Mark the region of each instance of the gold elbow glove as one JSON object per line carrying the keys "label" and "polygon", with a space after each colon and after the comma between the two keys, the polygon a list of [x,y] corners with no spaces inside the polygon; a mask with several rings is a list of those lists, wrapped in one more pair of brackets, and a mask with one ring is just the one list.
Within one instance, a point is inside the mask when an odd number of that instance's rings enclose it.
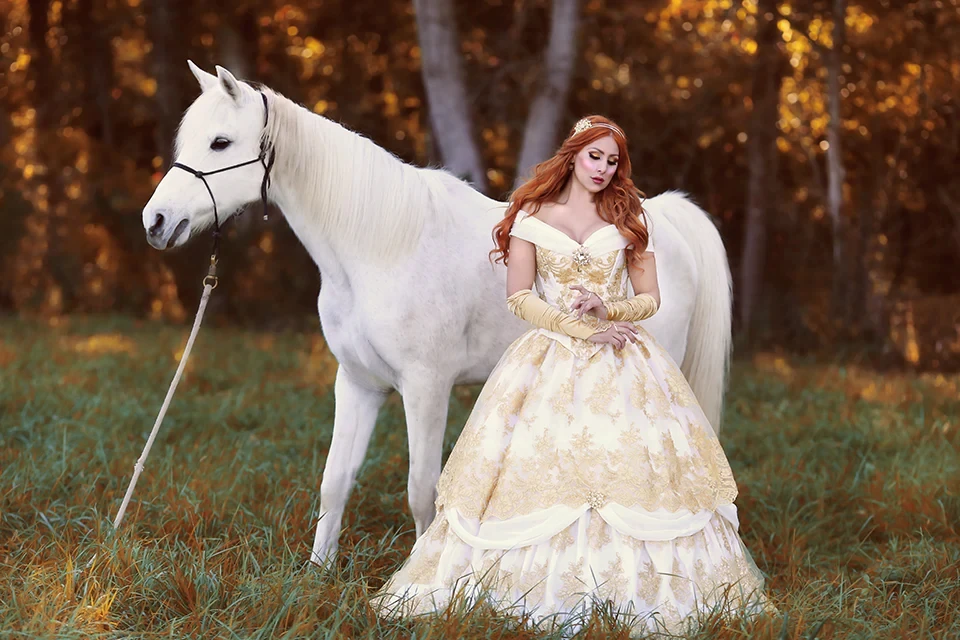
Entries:
{"label": "gold elbow glove", "polygon": [[565,313],[549,304],[540,298],[529,289],[525,289],[517,292],[507,298],[507,305],[512,313],[538,327],[564,334],[568,336],[585,340],[591,336],[608,328],[609,324],[590,317],[597,322],[594,325]]}
{"label": "gold elbow glove", "polygon": [[605,305],[607,312],[607,319],[611,321],[622,321],[637,322],[648,318],[654,315],[658,309],[658,305],[655,298],[652,295],[643,293],[626,300],[608,303]]}

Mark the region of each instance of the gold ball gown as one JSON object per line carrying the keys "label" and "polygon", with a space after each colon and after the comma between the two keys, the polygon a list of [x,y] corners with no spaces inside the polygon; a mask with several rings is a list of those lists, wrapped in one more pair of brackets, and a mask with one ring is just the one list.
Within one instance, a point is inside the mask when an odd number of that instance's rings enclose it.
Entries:
{"label": "gold ball gown", "polygon": [[[389,618],[440,612],[454,597],[483,598],[500,611],[575,629],[595,603],[604,603],[635,631],[683,631],[704,610],[739,616],[774,610],[763,593],[764,579],[738,535],[735,480],[720,444],[680,370],[665,350],[640,326],[639,341],[620,349],[534,327],[509,346],[489,377],[438,480],[435,521],[416,542],[408,559],[373,598],[380,615]],[[627,242],[614,225],[604,226],[580,244],[547,223],[521,213],[510,233],[536,245],[536,290],[541,298],[566,313],[579,294],[569,287],[578,283],[608,301],[624,300],[631,289],[624,255]]]}

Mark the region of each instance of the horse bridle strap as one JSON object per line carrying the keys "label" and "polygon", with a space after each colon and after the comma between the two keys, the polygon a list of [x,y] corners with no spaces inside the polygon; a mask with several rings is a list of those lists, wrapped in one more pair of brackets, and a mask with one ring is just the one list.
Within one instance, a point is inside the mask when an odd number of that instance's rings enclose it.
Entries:
{"label": "horse bridle strap", "polygon": [[[264,167],[264,174],[260,189],[263,217],[267,218],[267,190],[270,180],[270,174],[275,158],[275,152],[272,148],[268,157],[266,150],[266,135],[261,138],[261,150],[258,158],[210,171],[200,171],[179,162],[174,162],[171,167],[179,168],[190,173],[201,180],[206,188],[213,204],[214,222],[214,244],[211,259],[212,264],[216,263],[219,251],[220,226],[217,203],[214,195],[206,177],[259,162]],[[263,92],[259,92],[264,106],[264,130],[266,130],[269,114],[267,98]]]}

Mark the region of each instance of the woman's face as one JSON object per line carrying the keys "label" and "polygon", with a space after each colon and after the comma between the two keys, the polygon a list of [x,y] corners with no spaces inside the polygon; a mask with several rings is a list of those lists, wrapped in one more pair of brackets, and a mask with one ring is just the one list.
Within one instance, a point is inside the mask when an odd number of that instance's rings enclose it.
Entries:
{"label": "woman's face", "polygon": [[607,187],[617,170],[619,162],[619,149],[612,133],[588,144],[577,154],[574,164],[574,174],[579,183],[589,192],[597,193]]}

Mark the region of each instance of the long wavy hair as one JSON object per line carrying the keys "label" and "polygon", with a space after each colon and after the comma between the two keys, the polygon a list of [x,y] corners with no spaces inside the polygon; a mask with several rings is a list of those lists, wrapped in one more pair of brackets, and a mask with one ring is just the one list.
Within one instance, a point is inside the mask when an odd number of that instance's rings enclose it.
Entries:
{"label": "long wavy hair", "polygon": [[494,226],[492,234],[495,247],[490,253],[491,260],[508,264],[510,231],[520,210],[532,215],[538,212],[543,203],[555,201],[569,180],[575,177],[570,167],[579,152],[589,144],[605,136],[612,134],[618,146],[619,160],[617,169],[609,184],[593,198],[600,218],[609,224],[613,224],[628,241],[627,260],[639,263],[640,257],[646,249],[649,237],[642,202],[646,196],[636,188],[631,178],[632,168],[627,149],[627,140],[620,127],[604,116],[594,115],[583,119],[592,125],[577,132],[577,126],[572,129],[557,152],[550,158],[533,168],[533,177],[514,191],[503,219]]}

